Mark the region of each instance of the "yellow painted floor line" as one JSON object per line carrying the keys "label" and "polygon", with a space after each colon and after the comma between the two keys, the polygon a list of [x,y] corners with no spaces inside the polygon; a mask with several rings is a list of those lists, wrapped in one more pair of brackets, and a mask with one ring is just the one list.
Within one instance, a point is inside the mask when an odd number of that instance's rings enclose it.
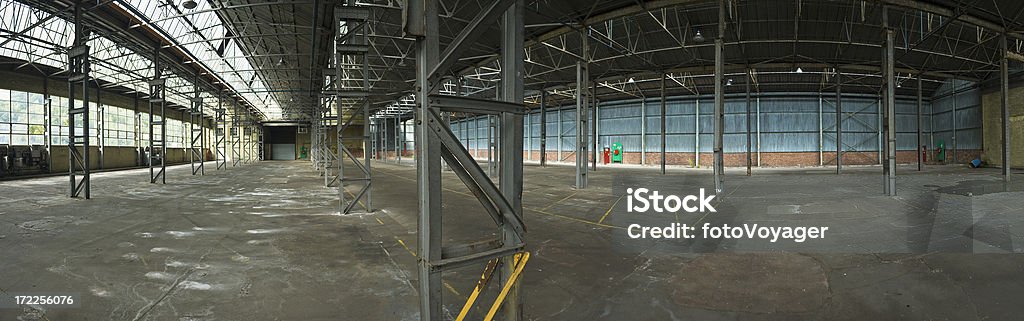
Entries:
{"label": "yellow painted floor line", "polygon": [[553,206],[558,204],[574,196],[578,193],[578,190],[572,193],[564,198],[550,204],[542,209],[542,210],[546,210]]}
{"label": "yellow painted floor line", "polygon": [[[608,228],[624,229],[625,228],[617,226],[601,223],[603,222],[596,222],[564,215],[547,212],[547,208],[557,204],[565,200],[570,198],[578,193],[578,191],[574,191],[573,193],[560,200],[553,203],[542,209],[533,209],[524,207],[524,210],[528,210],[543,214],[583,223]],[[414,182],[417,180],[404,177],[396,174],[388,173],[384,171],[378,171],[378,172],[401,179]],[[475,197],[474,195],[446,188],[444,189],[446,190],[463,195]],[[415,256],[415,253],[408,248],[403,241],[395,237],[402,246]]]}
{"label": "yellow painted floor line", "polygon": [[[462,195],[474,197],[476,196],[472,194],[448,188],[441,187],[445,190]],[[389,173],[381,171],[381,173],[408,181],[415,182],[417,180],[408,178],[398,175]]]}
{"label": "yellow painted floor line", "polygon": [[[345,190],[345,191],[348,195],[354,199],[357,197],[352,193],[347,190]],[[361,201],[356,202],[364,208],[366,208],[365,204]]]}
{"label": "yellow painted floor line", "polygon": [[400,239],[396,236],[394,236],[398,243],[414,257],[418,257],[416,253],[408,247],[406,243],[402,240]]}
{"label": "yellow painted floor line", "polygon": [[381,220],[379,218],[375,217],[375,218],[379,224],[384,225],[386,224]]}
{"label": "yellow painted floor line", "polygon": [[607,228],[611,228],[624,229],[623,227],[615,226],[586,220],[569,216],[547,212],[543,210],[528,208],[523,208],[527,210],[546,215],[552,216],[574,221],[588,224]]}
{"label": "yellow painted floor line", "polygon": [[461,296],[461,295],[451,284],[446,281],[442,283],[448,290],[457,296]]}
{"label": "yellow painted floor line", "polygon": [[617,204],[625,195],[623,195],[618,198],[613,203],[600,219],[597,223],[603,223],[603,222],[609,215],[613,210]]}

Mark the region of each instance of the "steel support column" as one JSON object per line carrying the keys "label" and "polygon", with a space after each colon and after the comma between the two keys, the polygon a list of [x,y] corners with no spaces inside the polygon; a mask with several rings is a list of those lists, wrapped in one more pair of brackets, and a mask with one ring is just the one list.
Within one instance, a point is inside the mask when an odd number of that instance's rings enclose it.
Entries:
{"label": "steel support column", "polygon": [[[662,175],[666,175],[666,152],[667,148],[666,140],[667,122],[666,79],[667,75],[663,73],[660,80],[660,155],[660,170]],[[694,154],[699,156],[699,151]],[[697,139],[699,139],[699,132],[697,135]]]}
{"label": "steel support column", "polygon": [[200,89],[198,85],[198,78],[197,76],[194,92],[194,96],[191,102],[192,105],[189,111],[189,131],[190,135],[189,154],[192,175],[205,175],[205,170],[204,165],[205,161],[204,144],[204,137],[205,127],[203,126],[204,118],[203,108],[202,104],[203,100],[200,96]]}
{"label": "steel support column", "polygon": [[105,127],[105,107],[101,102],[101,86],[97,80],[95,83],[95,89],[96,99],[95,103],[97,112],[96,115],[98,119],[96,120],[97,128],[95,137],[97,142],[98,158],[98,169],[104,169],[105,153],[105,147],[106,143],[104,139]]}
{"label": "steel support column", "polygon": [[[68,142],[69,158],[69,178],[70,186],[68,195],[73,198],[82,196],[86,199],[91,198],[90,187],[90,171],[89,112],[89,96],[88,89],[90,66],[89,57],[90,49],[87,44],[91,34],[86,28],[83,16],[83,1],[78,1],[74,7],[74,21],[75,31],[72,49],[68,50],[69,69],[68,108],[68,116],[69,138]],[[82,106],[76,108],[76,90],[81,90],[82,96],[81,100]]]}
{"label": "steel support column", "polygon": [[[518,0],[505,11],[502,20],[502,58],[501,82],[503,101],[522,105],[524,98],[524,79],[525,75],[524,62],[524,0]],[[522,167],[523,133],[523,114],[508,112],[500,114],[501,120],[499,163],[500,168],[499,181],[502,196],[510,203],[513,213],[517,220],[521,221],[523,216],[522,199],[523,177]],[[513,281],[511,289],[506,297],[502,308],[505,316],[504,320],[515,321],[524,319],[520,287],[522,277],[515,278],[514,271],[516,267],[514,255],[502,257],[501,284]],[[523,235],[515,230],[511,224],[501,225],[502,245],[524,244]]]}
{"label": "steel support column", "polygon": [[542,88],[540,98],[540,158],[540,162],[541,166],[546,166],[546,158],[547,146],[547,112],[546,107],[547,95],[547,91]]}
{"label": "steel support column", "polygon": [[430,128],[432,108],[427,98],[433,91],[429,78],[433,69],[439,62],[438,0],[408,1],[409,21],[421,21],[422,29],[416,41],[416,78],[417,121],[415,139],[417,174],[418,206],[418,272],[420,304],[420,319],[424,321],[443,320],[442,281],[442,270],[434,268],[431,263],[442,260],[442,236],[441,177],[440,173],[441,145],[439,137]]}
{"label": "steel support column", "polygon": [[647,143],[646,139],[647,131],[647,121],[646,106],[647,98],[648,97],[644,96],[641,101],[641,105],[640,118],[641,122],[640,133],[641,141],[640,139],[641,151],[641,165],[647,165]]}
{"label": "steel support column", "polygon": [[1006,36],[1004,33],[1000,38],[1000,50],[1002,54],[1000,58],[1000,96],[1002,128],[1001,133],[1001,138],[1002,148],[1001,152],[1002,174],[1005,183],[1010,181],[1011,153],[1010,139],[1011,139],[1010,131],[1009,94],[1008,49]]}
{"label": "steel support column", "polygon": [[242,134],[241,123],[241,118],[239,111],[238,101],[232,99],[232,106],[233,104],[231,120],[232,119],[230,134],[231,138],[232,167],[241,166],[241,156],[242,152],[241,139]]}
{"label": "steel support column", "polygon": [[841,73],[837,67],[835,70],[835,111],[836,147],[836,175],[840,174],[842,169],[842,118],[843,120],[841,91],[842,87],[841,78]]}
{"label": "steel support column", "polygon": [[[503,55],[502,82],[504,100],[510,103],[501,105],[515,108],[489,113],[498,115],[502,121],[500,137],[501,145],[497,160],[500,165],[500,188],[496,186],[452,131],[444,123],[440,113],[448,111],[440,99],[466,103],[468,98],[456,97],[432,98],[440,79],[437,75],[449,72],[439,57],[438,20],[438,0],[409,1],[404,26],[406,32],[416,37],[416,133],[415,138],[418,199],[418,269],[421,320],[442,320],[447,317],[443,310],[442,291],[442,273],[452,268],[486,262],[491,266],[500,265],[502,286],[510,286],[502,306],[505,320],[522,320],[522,314],[517,275],[512,269],[524,263],[515,259],[513,254],[522,251],[525,228],[522,221],[522,210],[523,112],[523,0],[502,0],[493,2],[460,33],[445,51],[444,62],[460,58],[463,44],[475,42],[485,29],[484,21],[492,20],[496,13],[504,12],[502,51]],[[482,247],[469,244],[442,246],[441,168],[440,163],[442,157],[452,170],[477,198],[485,211],[500,228],[501,234],[498,238],[472,244],[490,244]],[[498,312],[493,308],[487,315],[492,316]],[[462,317],[470,310],[463,310]]]}
{"label": "steel support column", "polygon": [[883,129],[885,140],[884,149],[885,153],[884,174],[885,179],[884,190],[885,194],[889,196],[896,196],[896,179],[895,175],[896,159],[895,97],[894,51],[895,41],[895,31],[889,26],[888,15],[888,8],[883,8],[883,26],[886,40],[883,72],[884,72],[885,89],[884,122]]}
{"label": "steel support column", "polygon": [[[162,67],[160,63],[159,53],[159,49],[155,49],[153,58],[154,68],[154,76],[149,82],[149,116],[150,120],[149,131],[149,159],[150,183],[160,182],[166,185],[166,103],[165,99],[166,79],[162,77]],[[157,130],[159,130],[159,136],[157,136]]]}
{"label": "steel support column", "polygon": [[[578,189],[583,189],[587,187],[588,169],[587,163],[588,161],[588,142],[587,119],[589,118],[587,112],[587,105],[589,101],[587,97],[588,85],[589,77],[585,60],[577,62],[577,84],[576,89],[577,93],[576,102],[576,140],[575,149],[576,183],[575,187]],[[586,52],[586,45],[584,45],[584,52]],[[585,35],[581,35],[585,40]]]}
{"label": "steel support column", "polygon": [[745,83],[745,95],[746,113],[745,117],[746,125],[746,176],[752,176],[752,149],[751,145],[752,141],[751,133],[752,129],[752,125],[751,116],[752,108],[750,90],[750,83],[752,80],[750,68],[745,71],[746,76]]}
{"label": "steel support column", "polygon": [[591,103],[587,105],[591,108],[590,130],[591,134],[590,138],[593,140],[592,149],[590,153],[591,161],[591,170],[595,171],[597,170],[598,156],[598,151],[601,149],[598,132],[599,112],[599,108],[597,98],[597,81],[593,81],[591,84],[591,90],[588,95],[591,99]]}
{"label": "steel support column", "polygon": [[217,101],[218,105],[215,111],[215,128],[214,133],[215,137],[214,141],[216,152],[216,170],[226,169],[227,165],[226,136],[227,135],[226,110],[223,106],[223,97],[218,96]]}
{"label": "steel support column", "polygon": [[[370,75],[368,59],[369,35],[368,19],[370,15],[369,8],[355,5],[355,1],[349,0],[346,5],[339,5],[334,8],[334,22],[336,38],[335,49],[335,66],[334,89],[337,118],[337,174],[336,178],[338,189],[339,209],[342,214],[351,214],[356,204],[361,204],[364,212],[373,212],[370,201],[372,178],[368,151],[370,138],[369,129],[370,119],[369,83]],[[343,132],[358,119],[363,127],[362,135],[347,137]],[[356,141],[362,144],[363,156],[361,160],[343,143],[347,141]],[[346,175],[344,169],[346,157],[351,160],[357,171],[355,175],[351,174]],[[353,183],[361,185],[356,193],[349,199],[344,185]],[[353,79],[355,84],[343,84],[341,79]],[[358,107],[347,108],[347,101]],[[349,118],[345,118],[346,111],[352,112]]]}
{"label": "steel support column", "polygon": [[921,127],[925,124],[922,120],[925,107],[922,92],[923,90],[921,86],[921,74],[918,74],[918,97],[918,145],[915,145],[913,149],[917,157],[918,155],[918,171],[924,170],[925,162],[924,155],[921,154],[927,150],[921,145],[924,141],[925,137],[925,130]]}
{"label": "steel support column", "polygon": [[724,129],[724,59],[723,54],[725,27],[725,0],[719,0],[718,25],[718,33],[715,40],[715,95],[714,118],[714,149],[713,168],[716,192],[720,194],[723,192],[723,186],[722,177],[724,174],[724,160],[723,149],[724,143],[723,139]]}

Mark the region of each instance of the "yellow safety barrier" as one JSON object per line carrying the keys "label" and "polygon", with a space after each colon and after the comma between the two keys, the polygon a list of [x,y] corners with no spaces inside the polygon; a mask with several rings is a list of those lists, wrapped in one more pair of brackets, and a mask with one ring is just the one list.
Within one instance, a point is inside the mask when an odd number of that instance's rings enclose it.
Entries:
{"label": "yellow safety barrier", "polygon": [[[505,284],[488,313],[483,321],[491,321],[503,302],[511,288],[521,275],[530,256],[530,252],[523,252],[514,254],[513,273],[510,278]],[[463,321],[480,293],[487,284],[495,269],[498,261],[496,259],[488,262],[480,279],[477,283],[473,291],[467,300],[455,321]]]}
{"label": "yellow safety barrier", "polygon": [[498,261],[497,258],[489,261],[480,279],[476,284],[475,288],[468,298],[456,319],[456,321],[463,321],[466,316],[478,297],[480,293],[487,284],[497,265]]}
{"label": "yellow safety barrier", "polygon": [[529,252],[516,253],[515,257],[514,270],[511,276],[502,289],[484,320],[485,321],[491,321],[501,305],[511,288],[519,278],[530,256]]}

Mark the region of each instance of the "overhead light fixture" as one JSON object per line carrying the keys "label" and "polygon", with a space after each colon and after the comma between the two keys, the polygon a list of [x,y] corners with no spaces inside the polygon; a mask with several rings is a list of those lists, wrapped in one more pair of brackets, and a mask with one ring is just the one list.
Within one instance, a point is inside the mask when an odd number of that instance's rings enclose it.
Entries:
{"label": "overhead light fixture", "polygon": [[705,39],[702,34],[699,28],[697,28],[694,36],[693,39],[696,42],[703,42]]}
{"label": "overhead light fixture", "polygon": [[197,8],[198,4],[196,1],[190,0],[186,0],[188,1],[184,1],[182,4],[185,9],[191,10]]}
{"label": "overhead light fixture", "polygon": [[731,86],[733,84],[733,80],[734,79],[730,78],[728,80],[727,78],[726,86]]}
{"label": "overhead light fixture", "polygon": [[285,62],[283,58],[279,58],[279,60],[276,64],[277,66],[281,66],[285,64]]}
{"label": "overhead light fixture", "polygon": [[635,83],[635,79],[632,77],[631,76],[628,80],[628,83]]}
{"label": "overhead light fixture", "polygon": [[798,73],[803,73],[803,72],[802,68],[798,67],[795,72]]}

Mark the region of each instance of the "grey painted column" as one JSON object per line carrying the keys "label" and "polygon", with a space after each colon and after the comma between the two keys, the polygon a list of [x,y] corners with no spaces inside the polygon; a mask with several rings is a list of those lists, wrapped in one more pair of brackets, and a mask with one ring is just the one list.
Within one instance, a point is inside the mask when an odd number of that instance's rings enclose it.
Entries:
{"label": "grey painted column", "polygon": [[760,101],[760,91],[755,100],[755,111],[757,120],[756,127],[756,144],[757,148],[756,151],[757,167],[761,167],[761,124]]}
{"label": "grey painted column", "polygon": [[750,83],[752,79],[749,68],[746,70],[745,91],[746,115],[745,119],[746,121],[746,176],[752,176],[752,149],[751,145],[752,141],[751,134],[752,125],[751,116],[751,110]]}
{"label": "grey painted column", "polygon": [[835,81],[835,111],[836,115],[835,119],[836,137],[835,135],[836,143],[836,175],[841,174],[842,166],[842,122],[843,118],[842,107],[842,90],[841,73],[838,68],[836,68]]}
{"label": "grey painted column", "polygon": [[641,101],[641,131],[640,129],[641,140],[640,145],[641,143],[641,165],[646,165],[647,163],[646,157],[647,149],[646,134],[647,128],[646,105],[646,96]]}
{"label": "grey painted column", "polygon": [[922,94],[921,81],[921,72],[918,75],[918,145],[914,146],[913,150],[914,154],[918,154],[918,171],[921,171],[923,169],[925,161],[920,152],[923,152],[921,144],[924,138],[924,130],[920,127],[925,124],[922,121],[922,109],[924,109]]}
{"label": "grey painted column", "polygon": [[600,149],[600,142],[598,133],[599,109],[597,98],[597,83],[595,80],[592,84],[592,91],[588,95],[592,102],[587,106],[593,110],[590,111],[591,121],[590,127],[591,131],[591,137],[593,140],[591,154],[591,167],[593,171],[597,171],[598,153]]}
{"label": "grey painted column", "polygon": [[662,176],[666,174],[666,119],[667,121],[666,113],[667,109],[666,102],[666,74],[662,74],[660,82],[660,115],[661,119],[660,123],[661,125],[660,136],[661,144],[660,167]]}
{"label": "grey painted column", "polygon": [[723,55],[725,24],[725,0],[719,0],[718,25],[718,31],[715,41],[715,95],[714,118],[715,123],[714,128],[714,150],[713,167],[716,193],[723,193],[722,177],[724,173],[724,157],[723,153],[724,141],[724,89],[723,85],[724,77],[724,59]]}
{"label": "grey painted column", "polygon": [[557,141],[556,162],[562,162],[562,150],[563,146],[562,141],[562,112],[561,108],[556,110],[557,119],[557,123],[556,130],[557,128],[556,137]]}
{"label": "grey painted column", "polygon": [[524,116],[524,125],[526,129],[524,134],[528,137],[524,140],[524,145],[527,152],[525,156],[527,160],[532,160],[532,153],[533,149],[532,144],[533,135],[532,132],[532,128],[533,122],[531,114],[528,111]]}
{"label": "grey painted column", "polygon": [[587,107],[588,99],[586,98],[587,84],[588,79],[584,62],[577,62],[577,75],[576,128],[576,142],[575,146],[576,168],[576,188],[581,189],[586,188],[587,178],[587,135]]}
{"label": "grey painted column", "polygon": [[546,106],[547,94],[546,90],[542,89],[540,99],[540,157],[540,162],[541,166],[546,166],[546,155],[547,149],[546,145],[547,129]]}
{"label": "grey painted column", "polygon": [[889,26],[888,17],[888,11],[886,7],[883,10],[883,24],[886,39],[885,50],[884,70],[885,76],[885,98],[884,115],[885,123],[883,127],[885,139],[885,163],[883,167],[885,171],[885,186],[884,190],[886,195],[891,196],[896,196],[896,179],[895,175],[896,159],[895,96],[894,53],[894,30]]}
{"label": "grey painted column", "polygon": [[694,168],[700,168],[700,144],[701,140],[700,113],[700,97],[696,95],[695,100],[694,125],[695,133],[694,148],[695,152],[694,153],[695,157],[694,160]]}
{"label": "grey painted column", "polygon": [[1002,149],[1001,155],[1002,167],[1002,173],[1004,182],[1009,182],[1010,178],[1010,155],[1010,137],[1009,120],[1010,116],[1008,102],[1009,99],[1008,94],[1009,88],[1007,51],[1008,51],[1006,35],[1004,33],[1000,38],[1000,49],[1001,53],[1000,66],[1000,90],[1002,129],[1001,133]]}
{"label": "grey painted column", "polygon": [[[438,0],[427,0],[419,2],[407,2],[423,5],[419,9],[424,14],[418,15],[423,25],[422,35],[416,38],[416,96],[419,106],[415,110],[417,121],[415,139],[417,175],[418,207],[418,241],[417,246],[419,258],[417,267],[420,311],[420,320],[425,321],[444,319],[442,293],[442,272],[429,264],[442,259],[442,210],[440,170],[441,154],[441,143],[439,137],[431,132],[429,124],[433,110],[427,97],[432,93],[433,84],[428,78],[433,68],[439,64],[439,30]],[[417,13],[416,6],[412,6],[409,10]]]}
{"label": "grey painted column", "polygon": [[948,163],[951,154],[954,163],[956,163],[957,139],[957,123],[956,119],[957,109],[957,94],[958,90],[956,84],[956,79],[954,78],[952,82],[952,94],[951,131],[951,139],[949,148],[951,149],[951,153],[948,153],[944,163]]}
{"label": "grey painted column", "polygon": [[[510,203],[514,215],[521,220],[523,216],[522,198],[523,184],[523,114],[503,113],[501,117],[501,131],[498,135],[501,142],[499,154],[500,164],[499,182],[502,196]],[[522,104],[524,97],[524,4],[525,0],[516,0],[503,15],[502,69],[501,73],[503,101]],[[519,276],[512,285],[503,305],[504,320],[519,321],[524,319],[520,288],[523,278]],[[507,246],[524,242],[510,224],[504,224],[501,228],[503,244]],[[510,255],[502,258],[501,285],[512,278],[515,269],[514,256]]]}
{"label": "grey painted column", "polygon": [[97,132],[98,154],[99,155],[98,164],[98,169],[104,169],[105,151],[104,151],[106,143],[105,140],[105,108],[101,101],[101,87],[97,80],[96,85],[96,90],[97,122]]}
{"label": "grey painted column", "polygon": [[496,135],[497,126],[494,119],[494,116],[490,115],[486,115],[487,125],[487,153],[486,151],[488,166],[488,171],[489,175],[493,177],[497,175],[497,166],[494,155]]}
{"label": "grey painted column", "polygon": [[824,145],[823,141],[824,135],[823,114],[824,102],[823,93],[819,92],[818,113],[818,118],[819,122],[818,127],[818,144],[819,162],[819,166],[824,166],[824,160],[823,153]]}
{"label": "grey painted column", "polygon": [[401,136],[405,129],[401,125],[401,115],[399,115],[394,118],[395,126],[394,125],[395,136],[395,143],[394,150],[396,154],[396,164],[401,164],[401,154],[400,149],[403,149],[404,141],[404,137]]}

